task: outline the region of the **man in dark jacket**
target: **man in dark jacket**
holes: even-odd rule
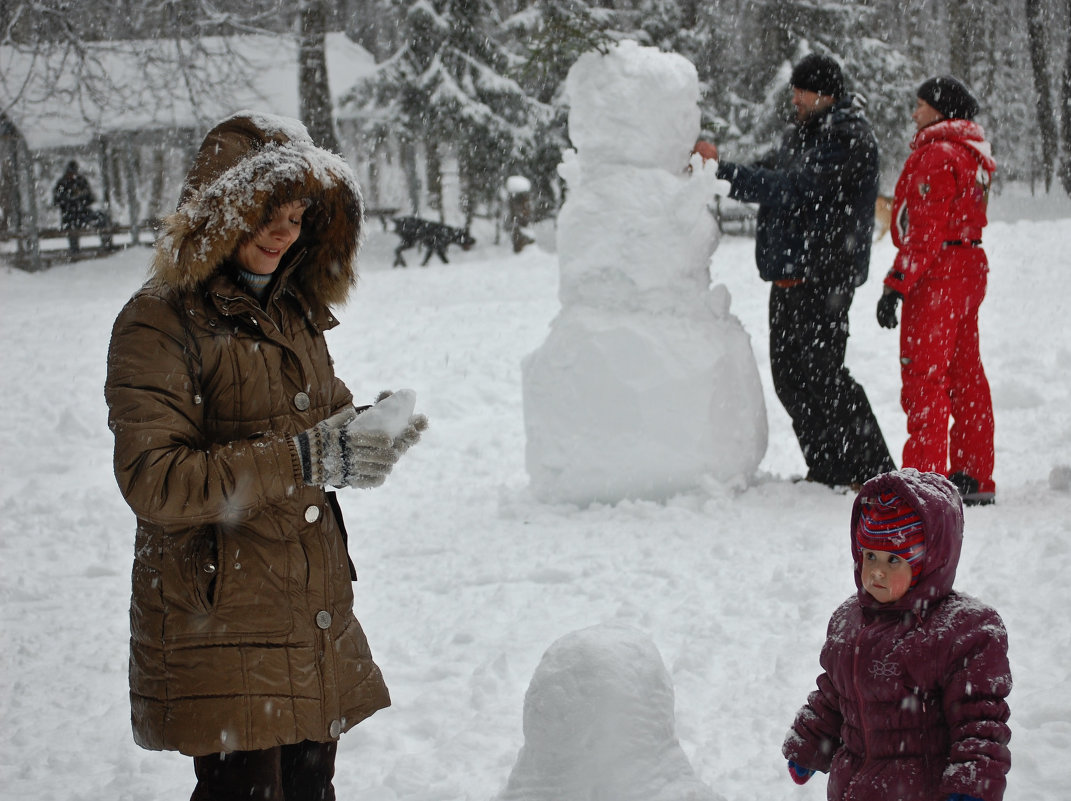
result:
[[[811,53],[793,68],[791,81],[795,119],[777,148],[752,165],[721,162],[716,175],[731,182],[730,198],[759,204],[756,235],[756,259],[761,279],[772,282],[769,307],[771,369],[775,391],[788,413],[808,467],[808,479],[832,486],[856,484],[895,467],[864,390],[853,378],[844,364],[849,328],[849,311],[854,292],[867,278],[878,177],[878,148],[860,98],[846,93],[840,66],[831,58]],[[715,148],[700,142],[695,149],[705,158],[718,156]]]

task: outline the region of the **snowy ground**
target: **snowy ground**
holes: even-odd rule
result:
[[[675,684],[678,736],[698,775],[730,800],[824,798],[823,780],[798,789],[789,781],[779,751],[784,731],[811,686],[827,616],[853,589],[846,533],[851,497],[789,479],[804,470],[788,421],[769,387],[764,288],[755,275],[749,239],[726,238],[712,260],[713,279],[730,287],[734,310],[752,336],[770,412],[770,446],[759,476],[744,491],[708,487],[661,504],[642,502],[582,509],[539,505],[527,495],[519,362],[542,341],[557,307],[555,257],[531,248],[519,256],[485,242],[445,266],[390,270],[393,237],[376,231],[364,255],[362,284],[330,340],[337,368],[361,400],[386,387],[412,386],[433,426],[383,489],[342,495],[358,571],[358,610],[395,701],[341,740],[336,787],[340,798],[373,801],[489,801],[503,788],[520,746],[523,694],[545,648],[566,632],[604,621],[628,623],[653,637]],[[192,788],[192,767],[185,757],[141,751],[130,740],[126,691],[126,615],[133,521],[113,482],[102,388],[110,323],[143,276],[149,251],[140,249],[32,275],[0,267],[0,339],[3,343],[0,441],[0,796],[4,799],[185,799]],[[1066,759],[1071,750],[1071,621],[1059,602],[1071,559],[1071,490],[1049,479],[1054,467],[1071,464],[1071,338],[1068,334],[1071,211],[1031,210],[1029,197],[998,197],[987,241],[993,271],[982,315],[983,351],[996,405],[998,506],[967,510],[967,533],[958,586],[996,606],[1009,626],[1014,681],[1009,801],[1047,801],[1067,794]],[[903,443],[895,333],[878,329],[872,315],[880,284],[873,279],[856,296],[849,364],[867,390],[895,454]],[[874,251],[874,273],[880,275],[892,259],[887,238]]]

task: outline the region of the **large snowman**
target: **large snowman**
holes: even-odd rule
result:
[[[566,150],[558,170],[568,190],[558,221],[561,308],[544,343],[522,362],[527,467],[534,496],[545,501],[584,504],[634,498],[663,499],[710,478],[724,482],[749,479],[761,461],[768,443],[765,404],[749,337],[729,309],[730,299],[724,286],[710,287],[709,263],[718,239],[716,223],[708,209],[715,188],[714,165],[690,154],[699,132],[698,79],[694,66],[684,58],[624,40],[605,54],[589,53],[579,58],[568,74],[569,132],[575,150]]]

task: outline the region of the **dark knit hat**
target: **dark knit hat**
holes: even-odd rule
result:
[[[925,549],[923,524],[919,513],[898,495],[891,492],[882,492],[877,495],[861,498],[860,514],[856,532],[856,541],[859,549],[887,552],[895,554],[909,563],[912,570],[912,587],[916,583],[922,568]]]
[[[830,57],[812,53],[802,58],[793,68],[790,81],[791,86],[799,89],[840,98],[845,92],[843,73],[838,63]]]
[[[930,78],[922,83],[917,92],[917,97],[923,100],[947,118],[957,118],[973,120],[979,111],[978,102],[964,83],[949,74]]]

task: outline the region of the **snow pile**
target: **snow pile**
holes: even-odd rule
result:
[[[683,57],[625,41],[606,55],[587,53],[570,69],[566,89],[570,103],[570,137],[578,149],[566,152],[558,171],[568,184],[568,198],[557,220],[561,309],[544,344],[523,361],[523,394],[527,439],[526,462],[534,495],[542,500],[584,503],[632,498],[661,499],[694,486],[707,474],[722,482],[752,475],[765,453],[767,430],[761,383],[747,333],[729,311],[730,299],[724,287],[709,288],[708,262],[717,245],[716,223],[706,207],[713,193],[714,167],[689,156],[699,130],[698,83],[695,67]]]
[[[613,620],[651,636],[673,681],[676,734],[697,776],[731,801],[825,801],[824,775],[797,789],[789,778],[779,749],[793,716],[814,686],[829,615],[855,588],[846,539],[854,497],[790,478],[806,469],[788,417],[774,395],[766,351],[767,289],[755,274],[754,239],[724,236],[712,259],[712,275],[732,291],[733,311],[751,333],[770,420],[769,446],[755,482],[739,493],[708,485],[660,504],[641,500],[583,509],[532,502],[525,465],[520,360],[541,344],[557,309],[558,259],[534,247],[513,255],[508,242],[493,245],[493,221],[475,221],[479,246],[452,259],[451,269],[391,270],[397,237],[374,224],[361,259],[362,281],[328,337],[336,371],[364,404],[386,387],[412,386],[432,425],[379,489],[338,492],[360,581],[354,584],[357,611],[394,702],[340,739],[335,778],[337,798],[367,801],[488,801],[502,791],[523,745],[523,700],[546,648],[563,634]],[[195,780],[189,757],[139,749],[131,738],[127,675],[131,560],[136,520],[116,487],[103,387],[111,323],[145,278],[149,251],[141,246],[31,274],[0,265],[0,341],[4,342],[0,438],[0,798],[40,801],[188,799]],[[1053,290],[1071,269],[1071,202],[1061,194],[1031,197],[1029,187],[1005,186],[992,197],[985,245],[992,269],[981,313],[981,346],[997,413],[997,505],[969,508],[956,588],[997,608],[1011,636],[1013,760],[1005,801],[1048,801],[1068,797],[1067,754],[1071,753],[1071,617],[1062,613],[1071,547],[1071,337],[1062,334],[1071,315],[1071,294]],[[882,284],[873,279],[858,289],[852,312],[847,365],[866,388],[891,449],[898,455],[907,433],[899,401],[898,336],[873,320]],[[871,275],[888,270],[896,251],[888,237],[875,244]]]
[[[523,725],[525,740],[506,787],[497,801],[589,801],[595,797],[622,801],[720,801],[719,797],[697,777],[675,734],[674,693],[671,680],[653,640],[640,631],[620,624],[603,624],[570,633],[551,645],[536,669],[525,697]]]

